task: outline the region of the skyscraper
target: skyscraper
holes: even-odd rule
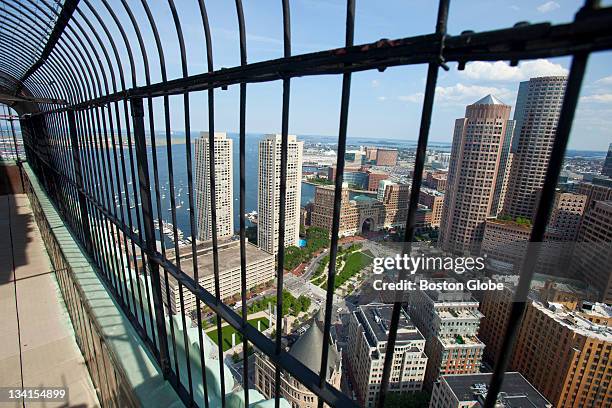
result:
[[[259,142],[258,203],[258,247],[270,253],[276,254],[278,250],[279,220],[280,206],[281,142],[281,135],[267,135]],[[301,188],[303,142],[298,142],[295,135],[289,135],[287,145],[287,169],[285,207],[285,239],[284,246],[298,246],[299,239]]]
[[[501,154],[500,163],[498,170],[498,175],[497,175],[492,205],[490,214],[493,218],[502,211],[507,187],[508,180],[510,176],[511,156],[512,156],[511,149],[516,122],[515,120],[508,120],[506,127],[504,141]]]
[[[233,179],[232,150],[233,144],[232,140],[228,139],[225,132],[214,132],[214,141],[215,174],[217,237],[220,238],[234,235],[233,210]],[[201,132],[200,138],[195,139],[195,183],[198,232],[198,240],[207,240],[212,239],[212,222],[211,213],[210,182],[209,137],[209,132]]]
[[[515,122],[515,129],[513,138],[511,144],[511,152],[516,153],[518,146],[518,142],[520,138],[520,129],[522,128],[525,109],[526,102],[528,91],[530,81],[524,81],[520,82],[515,105],[514,110],[514,114],[513,118]]]
[[[612,177],[612,143],[610,143],[608,151],[602,170],[602,175],[604,175],[608,177]]]
[[[447,189],[445,196],[439,243],[443,250],[455,253],[478,253],[484,229],[484,222],[492,211],[497,180],[500,176],[500,166],[507,126],[511,108],[492,95],[489,95],[466,107],[465,117],[456,120],[449,169]]]
[[[530,78],[527,84],[521,83],[517,99],[515,139],[517,139],[516,150],[513,156],[510,180],[504,203],[503,213],[514,218],[521,217],[532,219],[537,205],[537,193],[542,188],[555,136],[567,80],[565,76]]]

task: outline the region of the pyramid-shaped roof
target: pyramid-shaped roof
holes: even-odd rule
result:
[[[476,105],[506,105],[506,104],[492,94],[490,94],[473,103]]]

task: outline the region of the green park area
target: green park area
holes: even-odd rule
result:
[[[328,248],[330,243],[328,230],[317,227],[309,227],[304,232],[304,237],[306,241],[306,246],[301,248],[294,246],[290,246],[285,249],[284,258],[284,270],[292,270],[297,267],[300,263],[309,261],[314,255],[318,251],[325,248]]]
[[[361,244],[354,244],[346,248],[339,248],[338,254],[336,260],[336,268],[337,272],[334,284],[334,290],[338,288],[361,271],[372,263],[373,255],[368,251],[361,251]],[[326,289],[327,279],[327,272],[329,259],[326,255],[319,264],[313,275],[312,283]]]
[[[224,352],[232,348],[232,337],[233,333],[236,333],[236,344],[242,343],[242,337],[231,325],[227,325],[221,328],[222,334],[223,350]],[[261,322],[261,329],[262,331],[268,328],[269,326],[268,318],[266,317],[257,318],[248,320],[248,323],[257,328],[259,320]],[[217,329],[207,332],[207,335],[218,345],[218,338]]]

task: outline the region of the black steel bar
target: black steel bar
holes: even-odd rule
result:
[[[137,160],[139,185],[142,199],[142,208],[147,258],[146,265],[143,258],[143,268],[149,268],[152,284],[153,306],[155,310],[155,322],[158,334],[159,360],[160,365],[166,379],[170,370],[169,352],[167,340],[160,280],[159,265],[151,260],[151,254],[156,253],[156,242],[153,221],[153,208],[150,193],[150,185],[147,154],[145,137],[143,103],[141,99],[131,99],[131,107]]]
[[[336,272],[336,262],[339,238],[340,215],[342,200],[342,189],[345,160],[351,81],[351,72],[343,74],[341,97],[340,116],[335,181],[335,185],[330,247],[324,321],[323,340],[319,379],[321,387],[327,381],[327,377],[331,322]],[[347,0],[345,47],[353,46],[354,38],[355,8],[355,0]],[[318,397],[318,407],[323,408],[323,400]]]
[[[250,83],[278,80],[291,77],[353,72],[397,66],[427,63],[438,60],[440,56],[440,38],[437,33],[393,40],[382,40],[378,42],[287,57],[204,73],[141,87],[135,87],[125,92],[113,94],[72,106],[76,109],[81,109],[88,105],[124,99],[124,97],[145,96],[153,97],[223,87],[243,82]],[[556,25],[544,23],[484,32],[445,37],[443,59],[448,62],[488,61],[543,58],[567,55],[578,52],[591,52],[612,48],[612,8],[601,8],[589,14],[586,18],[572,23]],[[517,49],[516,42],[523,44],[523,48]]]
[[[284,78],[283,81],[281,131],[281,148],[279,206],[277,268],[276,322],[275,353],[279,355],[282,350],[283,312],[283,288],[284,268],[285,234],[286,200],[286,188],[288,153],[288,134],[290,99],[290,78]],[[288,0],[282,0],[283,30],[283,41],[284,57],[287,58],[291,56],[291,40],[290,7]],[[280,394],[281,366],[276,363],[275,368],[274,394],[275,400],[275,408],[280,408]],[[273,156],[276,157],[276,139],[275,139]],[[275,226],[272,225],[273,237],[275,234]]]
[[[239,183],[240,241],[240,260],[241,282],[241,302],[242,328],[248,326],[248,310],[246,293],[247,289],[246,248],[246,223],[245,216],[246,210],[245,206],[246,200],[246,161],[245,157],[246,147],[246,83],[240,83],[239,110],[240,117],[239,122],[239,171],[240,179]],[[235,0],[238,23],[240,44],[240,65],[244,67],[247,63],[246,30],[242,0]],[[243,369],[242,373],[244,394],[244,406],[249,407],[249,394],[248,390],[249,384],[248,339],[244,336],[242,337],[243,347]]]
[[[439,66],[444,63],[444,53],[446,30],[450,0],[440,0],[436,23],[436,32],[439,37],[440,48],[437,59],[429,63],[418,139],[412,180],[402,253],[410,255],[416,222],[416,217],[426,153]],[[401,294],[394,303],[388,333],[382,376],[378,395],[377,406],[380,408],[384,407],[390,380],[402,304]],[[406,270],[401,270],[397,281],[405,279]]]
[[[214,133],[215,129],[214,114],[214,90],[209,90],[207,96],[209,135],[209,158],[210,186],[209,190],[211,202],[211,236],[213,244],[213,271],[215,278],[215,294],[217,302],[221,302],[217,237],[216,196],[216,179],[214,149]],[[198,0],[198,5],[200,12],[200,17],[204,32],[206,52],[207,68],[209,72],[214,71],[212,39],[207,10],[203,0]],[[222,407],[226,406],[225,372],[224,374],[223,355],[222,326],[221,319],[217,316],[216,320],[217,330],[217,341],[219,356],[220,390]],[[194,208],[193,201],[192,165],[191,158],[191,141],[190,136],[186,131],[187,145],[188,171],[188,188],[190,208]],[[199,286],[198,272],[196,259],[195,228],[194,211],[190,211],[190,224],[192,232],[192,250],[194,262],[194,277],[196,285]],[[200,342],[203,346],[201,323],[201,304],[198,298],[196,303]],[[202,349],[200,349],[201,368],[204,384],[206,384],[206,367]],[[205,407],[209,407],[208,392],[204,386]],[[187,66],[185,63],[183,70],[184,77],[188,77]],[[184,55],[184,46],[182,42],[181,55]],[[187,113],[189,106],[185,108]]]
[[[508,319],[508,324],[505,331],[499,354],[500,356],[491,379],[485,403],[485,408],[493,408],[497,401],[497,396],[501,389],[506,368],[507,368],[527,304],[528,296],[540,253],[540,243],[544,240],[544,236],[554,201],[555,191],[562,166],[580,93],[588,58],[588,53],[581,53],[573,57],[555,137],[539,201],[527,251],[524,258]]]
[[[67,113],[68,123],[69,129],[68,129],[72,151],[72,160],[74,164],[75,180],[78,190],[78,198],[80,211],[84,242],[86,248],[90,253],[93,249],[92,238],[89,223],[89,218],[86,201],[83,191],[83,187],[82,168],[80,156],[80,149],[77,136],[75,112],[70,110],[65,113]]]
[[[188,404],[194,405],[194,397],[190,354],[189,341],[187,333],[186,316],[183,295],[182,285],[179,281],[179,295],[181,306],[181,311],[180,315],[183,328],[183,336],[185,347],[185,359],[188,385],[189,397]],[[179,43],[182,73],[184,77],[188,75],[187,66],[187,60],[184,40],[180,20],[175,5],[174,0],[168,0],[168,4],[170,8],[175,29]],[[186,139],[186,147],[188,155],[187,159],[189,163],[188,172],[188,179],[191,179],[190,136],[189,95],[187,92],[183,94],[183,101],[184,119]],[[198,283],[197,256],[195,250],[195,237],[192,235],[192,259],[194,270],[194,279],[197,285]],[[180,255],[178,242],[174,242],[176,250],[175,254],[178,262]],[[190,214],[190,225],[194,225],[194,217],[193,210]],[[178,232],[178,227],[175,222],[173,226],[176,235]],[[170,193],[172,198],[174,195],[174,189]],[[190,189],[189,193],[190,199],[192,194]],[[173,204],[174,215],[176,211]],[[213,200],[216,198],[211,194]],[[221,331],[219,326],[219,335]],[[221,341],[218,346],[221,347]],[[189,205],[193,204],[192,200]]]

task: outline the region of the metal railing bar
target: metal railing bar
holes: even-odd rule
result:
[[[323,336],[324,342],[322,347],[319,381],[321,387],[327,380],[327,375],[330,338],[336,271],[336,261],[338,249],[340,220],[342,200],[342,188],[345,159],[348,120],[351,84],[351,72],[343,73],[341,95],[339,129],[338,134],[337,153],[332,222],[330,250],[328,268],[327,290],[326,294]],[[355,0],[347,0],[345,46],[352,47],[354,40],[355,16]],[[318,397],[318,407],[323,408],[323,400]]]
[[[74,12],[78,5],[79,0],[66,0],[63,5],[52,32],[51,32],[43,50],[37,61],[32,65],[20,79],[20,85],[15,89],[15,94],[17,94],[21,91],[23,84],[45,61],[51,53],[65,30]]]
[[[246,244],[246,173],[246,96],[246,83],[240,83],[239,108],[239,175],[240,179],[239,183],[240,243],[240,261],[241,283],[241,300],[242,328],[248,326],[248,310],[246,293],[247,289]],[[242,0],[235,0],[239,32],[240,48],[240,65],[244,67],[247,63],[246,31]],[[243,369],[242,373],[244,394],[244,406],[249,407],[249,391],[248,393],[249,382],[248,340],[244,335],[242,339],[243,347]]]
[[[194,405],[194,399],[189,342],[187,333],[186,318],[186,313],[184,303],[184,296],[181,283],[179,281],[179,295],[181,306],[181,311],[180,315],[183,328],[183,336],[185,347],[185,358],[189,395],[188,405]],[[178,39],[181,58],[181,66],[183,76],[188,76],[185,46],[180,20],[173,0],[168,0],[176,34]],[[184,121],[186,137],[186,149],[190,149],[190,137],[189,94],[185,92],[183,95]],[[196,284],[198,283],[197,268],[197,257],[194,250],[192,253],[192,261],[194,265],[194,276]],[[176,250],[175,255],[178,263],[180,255],[178,240],[175,243]],[[189,214],[191,226],[193,224],[193,211]],[[178,234],[178,228],[175,222],[172,229]],[[192,230],[192,245],[195,245],[195,238]],[[174,198],[174,190],[170,191],[171,200]],[[174,204],[172,204],[173,210],[175,212]],[[191,196],[191,190],[188,195]],[[190,167],[187,172],[190,172]]]
[[[416,215],[425,160],[436,86],[439,66],[444,63],[444,48],[450,0],[440,0],[436,23],[436,32],[439,37],[439,50],[437,59],[429,63],[418,139],[412,180],[402,253],[410,255],[416,222]],[[380,408],[385,406],[386,395],[389,387],[401,310],[403,302],[400,294],[394,303],[388,332],[382,376],[376,405]],[[402,270],[398,279],[400,281],[405,278],[406,271]]]
[[[286,188],[288,153],[288,135],[290,100],[290,78],[283,78],[282,83],[281,143],[280,177],[279,198],[278,234],[277,271],[276,318],[275,353],[280,354],[282,350],[283,314],[283,290],[286,212]],[[283,32],[283,49],[284,57],[287,58],[291,56],[291,38],[290,5],[288,0],[282,0]],[[275,363],[275,373],[274,390],[275,408],[280,408],[281,372],[281,365]],[[273,157],[276,162],[276,137],[275,139]],[[276,227],[272,224],[272,236],[276,235]],[[272,203],[274,209],[276,198],[274,197]]]
[[[214,150],[214,131],[215,127],[214,116],[214,92],[209,90],[207,98],[209,137],[209,169],[210,187],[209,192],[211,203],[211,236],[213,244],[213,271],[215,278],[215,294],[217,302],[220,302],[219,269],[217,238],[216,199],[216,190]],[[192,257],[194,261],[194,276],[195,284],[199,286],[198,272],[196,258],[195,208],[193,201],[193,195],[194,191],[192,177],[191,144],[190,134],[186,129],[187,147],[188,183],[189,205],[193,209],[189,214],[192,233]],[[207,69],[213,71],[213,52],[209,21],[207,11],[203,0],[198,0],[198,7],[200,11],[200,18],[204,32],[206,53]],[[220,390],[222,407],[226,406],[225,391],[225,377],[223,361],[222,321],[217,315],[216,321],[217,331],[217,343],[219,355]],[[201,301],[196,298],[196,318],[198,319],[199,341],[203,346],[203,334],[201,328]],[[200,358],[203,381],[206,385],[206,365],[202,346],[200,350]],[[204,387],[204,400],[205,408],[209,406],[207,386]],[[188,76],[186,61],[184,67],[184,77]],[[184,55],[184,44],[182,42],[181,55]],[[187,112],[189,108],[187,101],[186,111]]]
[[[554,197],[567,146],[585,72],[589,53],[580,53],[573,57],[552,149],[529,241],[534,244],[528,245],[526,254],[524,258],[509,315],[499,354],[500,356],[491,379],[485,403],[485,408],[493,408],[497,402],[497,396],[501,389],[505,372],[512,354],[512,350],[527,306],[528,296],[535,271],[540,252],[540,245],[536,244],[544,240],[544,236],[554,201]]]
[[[248,325],[243,330],[242,317],[233,310],[223,303],[217,303],[215,296],[202,287],[195,285],[192,278],[187,275],[174,264],[166,259],[161,253],[146,254],[164,270],[166,281],[169,273],[178,281],[182,282],[183,286],[208,306],[221,318],[247,338],[249,342],[269,356],[274,363],[283,366],[284,370],[294,377],[309,389],[322,397],[324,401],[332,406],[355,406],[354,402],[338,390],[326,383],[321,387],[318,383],[318,375],[313,372],[283,349],[279,355],[275,353],[273,343],[264,335],[252,326]],[[145,246],[144,242],[140,241],[139,237],[125,224],[116,219],[104,208],[99,205],[87,192],[83,191],[90,205],[95,207],[121,230],[124,236],[140,246]],[[38,159],[53,172],[64,178],[63,182],[72,183],[72,180],[66,178],[37,155]],[[146,339],[134,322],[129,313],[128,317],[138,332]],[[170,373],[170,379],[176,379],[176,373]],[[170,304],[169,296],[166,301]],[[169,291],[165,290],[168,296]]]
[[[150,193],[150,183],[148,169],[148,161],[145,142],[143,109],[142,100],[135,99],[131,101],[136,145],[136,152],[138,160],[138,172],[139,186],[143,200],[143,212],[146,248],[148,254],[156,249],[154,228],[153,221],[153,208]],[[159,363],[166,378],[170,370],[169,354],[164,317],[164,313],[159,270],[159,265],[154,262],[147,256],[147,265],[151,275],[152,286],[153,290],[153,306],[155,309],[155,320],[159,341]],[[142,260],[144,265],[145,259]]]
[[[440,39],[437,33],[393,40],[386,40],[344,48],[322,51],[249,64],[162,82],[148,86],[136,87],[72,106],[76,110],[108,101],[120,100],[126,97],[171,95],[232,85],[240,83],[268,82],[293,77],[354,72],[400,65],[410,65],[428,63],[439,59]],[[544,23],[484,32],[459,35],[446,37],[443,58],[448,62],[492,61],[501,60],[522,60],[566,55],[578,52],[592,52],[612,48],[612,34],[609,29],[612,22],[612,8],[601,8],[591,13],[582,20],[566,24],[553,25]]]

